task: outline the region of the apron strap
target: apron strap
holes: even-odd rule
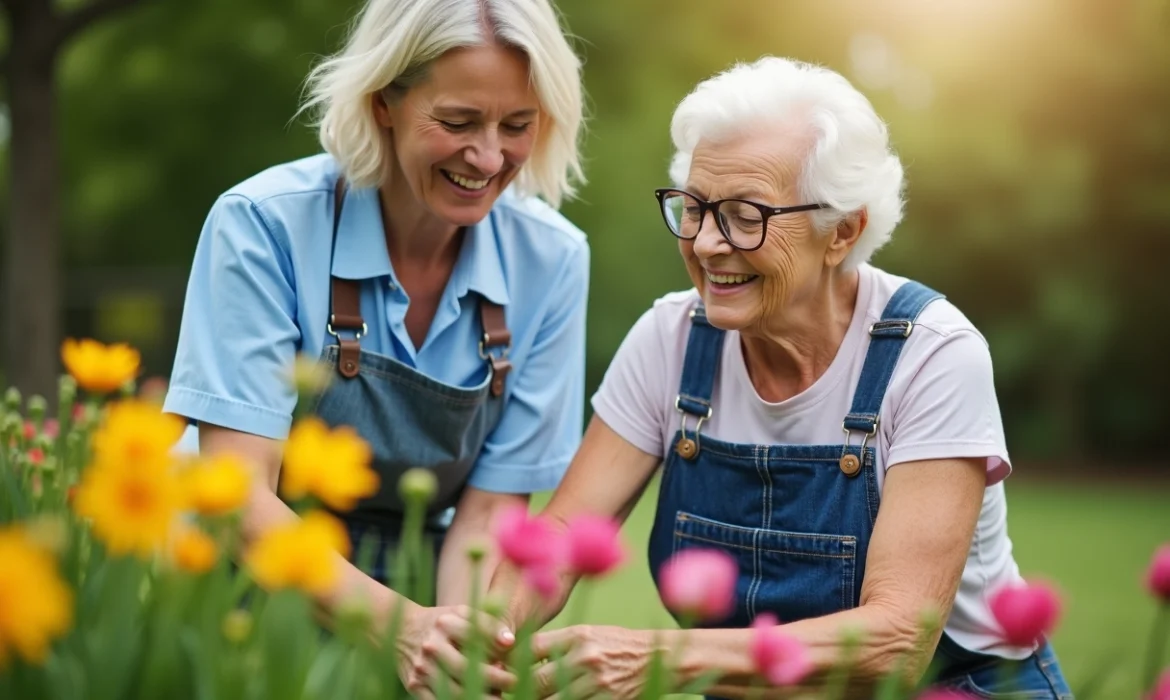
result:
[[[504,307],[481,297],[479,307],[483,336],[479,344],[480,355],[488,362],[492,377],[490,389],[493,397],[500,397],[503,393],[505,380],[512,367],[507,355],[511,347],[511,333],[507,326]],[[491,354],[491,348],[502,348],[498,355]]]
[[[360,283],[356,280],[342,279],[332,275],[331,280],[331,312],[327,329],[329,333],[338,339],[339,347],[338,373],[347,380],[358,375],[360,367],[360,338],[368,331],[361,314],[360,303]],[[339,176],[335,188],[335,202],[333,222],[333,239],[335,244],[338,232],[345,192],[345,183],[344,176]],[[349,337],[343,337],[338,331],[351,331],[353,335]]]
[[[886,305],[880,320],[871,325],[869,332],[871,338],[850,411],[843,421],[843,428],[847,435],[851,431],[860,431],[871,437],[876,433],[879,414],[884,397],[904,344],[911,334],[914,322],[928,304],[945,296],[915,281],[908,281],[897,290]]]

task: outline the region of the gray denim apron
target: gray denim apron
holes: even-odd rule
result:
[[[355,558],[361,546],[372,546],[374,555],[365,572],[383,583],[388,583],[387,554],[392,556],[402,530],[404,505],[398,491],[399,479],[406,470],[417,467],[428,469],[436,476],[438,488],[428,507],[425,534],[434,541],[437,554],[453,513],[487,437],[498,421],[502,412],[504,383],[511,366],[506,358],[511,342],[502,307],[480,297],[479,308],[484,334],[478,341],[480,353],[484,358],[484,379],[470,389],[442,383],[397,360],[360,348],[366,325],[360,309],[360,281],[332,278],[331,316],[326,329],[337,341],[324,349],[321,360],[337,373],[327,389],[317,398],[311,412],[332,427],[350,426],[371,446],[374,468],[381,480],[379,492],[360,502],[351,512],[335,514],[346,523]],[[344,198],[344,180],[337,181],[333,223],[334,247]]]

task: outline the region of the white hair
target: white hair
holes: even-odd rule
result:
[[[403,91],[425,79],[430,64],[451,49],[489,44],[492,40],[523,51],[529,59],[531,79],[542,107],[537,140],[531,156],[516,177],[516,188],[521,194],[539,195],[555,207],[574,194],[576,185],[585,182],[578,149],[583,116],[581,63],[561,29],[558,17],[548,0],[369,0],[353,25],[344,49],[315,67],[307,79],[309,96],[302,109],[316,109],[320,143],[340,164],[348,179],[357,187],[380,185],[393,150],[373,111],[373,96],[384,90]]]
[[[679,188],[685,186],[694,150],[701,140],[719,141],[742,133],[796,125],[811,132],[812,140],[796,186],[802,201],[783,204],[826,203],[832,208],[809,212],[816,229],[829,232],[848,216],[866,209],[869,222],[842,265],[847,270],[866,262],[890,239],[903,214],[903,167],[891,148],[887,128],[868,100],[841,75],[829,69],[794,60],[768,56],[749,64],[739,64],[701,83],[677,106],[670,129],[676,151],[670,166],[670,177]]]

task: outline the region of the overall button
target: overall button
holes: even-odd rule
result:
[[[841,457],[839,461],[839,465],[842,472],[846,475],[851,477],[856,475],[860,470],[860,461],[858,457],[852,454],[846,454]]]
[[[693,458],[697,452],[697,447],[696,442],[687,437],[683,436],[677,441],[675,448],[677,453],[683,458],[689,460]]]

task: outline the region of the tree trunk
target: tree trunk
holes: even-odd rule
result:
[[[49,3],[23,3],[20,13],[10,13],[9,50],[6,63],[6,79],[11,122],[9,158],[10,190],[8,233],[4,261],[4,328],[5,374],[9,382],[27,394],[41,393],[52,402],[56,394],[61,320],[60,300],[60,251],[59,152],[54,72],[56,61],[56,23]]]

